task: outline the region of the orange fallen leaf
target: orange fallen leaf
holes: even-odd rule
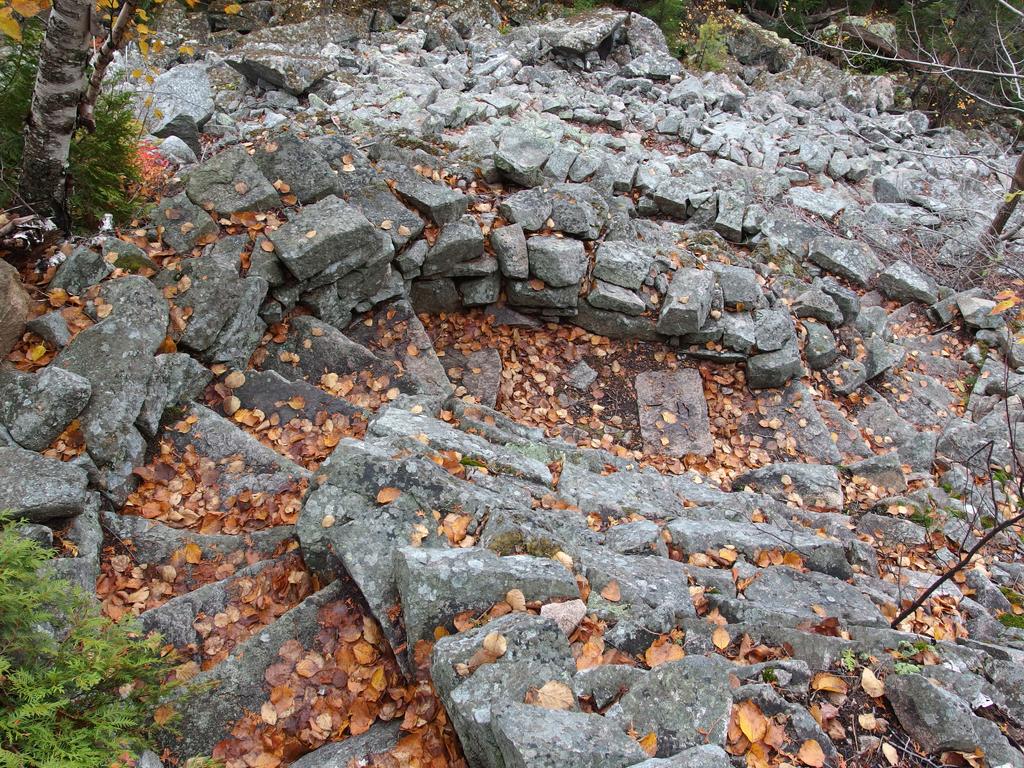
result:
[[[816,740],[808,739],[801,746],[798,753],[798,757],[802,763],[813,768],[822,768],[825,762],[825,755],[820,745]]]
[[[621,599],[621,592],[617,581],[611,579],[600,592],[602,597],[610,602],[619,602]]]
[[[382,487],[378,493],[376,499],[377,503],[382,504],[388,504],[397,500],[401,495],[401,490],[394,487]]]
[[[812,688],[816,690],[843,694],[847,693],[849,688],[847,683],[842,679],[835,675],[823,672],[816,674],[812,681]]]

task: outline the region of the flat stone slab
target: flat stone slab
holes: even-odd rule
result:
[[[710,431],[708,408],[704,395],[700,373],[695,368],[675,371],[659,371],[640,373],[635,380],[639,421],[646,451],[678,457],[693,454],[705,456],[713,452],[713,441]]]

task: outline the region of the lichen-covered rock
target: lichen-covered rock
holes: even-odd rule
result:
[[[883,293],[890,298],[903,302],[918,301],[929,305],[934,303],[938,300],[937,287],[934,279],[903,261],[896,261],[884,270],[878,277],[878,284]]]
[[[674,272],[657,324],[658,333],[670,336],[686,335],[697,332],[707,320],[711,307],[716,277],[713,271],[682,268]]]
[[[195,205],[224,214],[264,210],[280,205],[278,193],[261,172],[259,167],[241,146],[224,151],[191,170],[186,185],[186,194]]]
[[[491,726],[506,768],[623,768],[643,759],[645,755],[637,742],[630,738],[616,723],[599,715],[580,712],[551,710],[527,704],[511,703],[492,716]]]
[[[732,701],[728,679],[729,663],[719,657],[690,657],[660,665],[652,670],[607,711],[606,716],[624,728],[632,728],[639,733],[657,733],[657,757],[667,757],[687,748],[708,744],[724,746]]]
[[[5,427],[13,440],[22,447],[34,451],[44,451],[82,411],[90,399],[92,387],[87,379],[56,366],[50,365],[33,375],[6,368],[0,369],[0,425]]]
[[[17,270],[5,261],[0,260],[0,355],[6,355],[15,345],[20,338],[25,326],[30,304],[29,296],[22,286]]]
[[[571,573],[554,560],[523,555],[500,557],[487,550],[454,549],[450,550],[404,547],[396,553],[396,569],[398,590],[401,597],[407,641],[412,649],[418,641],[433,638],[435,627],[448,625],[456,614],[466,610],[484,610],[500,600],[512,589],[520,589],[528,600],[574,599],[579,596],[575,581]]]
[[[16,447],[0,447],[0,510],[9,511],[15,519],[36,523],[78,515],[85,511],[89,502],[88,482],[85,470],[80,467]]]

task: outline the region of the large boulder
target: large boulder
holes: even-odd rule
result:
[[[78,375],[51,365],[32,375],[9,369],[0,369],[0,422],[18,445],[33,451],[43,451],[78,416],[89,401],[91,388],[89,381]]]
[[[10,512],[14,518],[36,523],[78,515],[85,511],[89,502],[88,479],[85,470],[80,467],[15,447],[0,447],[0,511]]]
[[[148,384],[155,364],[154,355],[165,338],[169,317],[166,300],[150,281],[140,276],[128,276],[104,284],[100,295],[112,308],[108,316],[94,325],[81,331],[57,357],[54,364],[86,379],[91,386],[91,398],[79,417],[88,454],[100,470],[99,487],[114,499],[123,501],[127,494],[132,469],[143,464],[145,441],[134,425],[148,393]]]
[[[20,338],[24,329],[30,306],[30,298],[21,283],[17,270],[5,261],[0,260],[0,355],[4,356],[13,348]]]

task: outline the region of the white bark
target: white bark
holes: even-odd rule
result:
[[[70,223],[67,207],[67,164],[71,141],[76,126],[78,106],[86,87],[86,67],[88,62],[92,6],[91,0],[54,0],[48,20],[29,117],[26,125],[20,191],[23,201],[40,214],[54,216],[58,224],[67,229]]]

